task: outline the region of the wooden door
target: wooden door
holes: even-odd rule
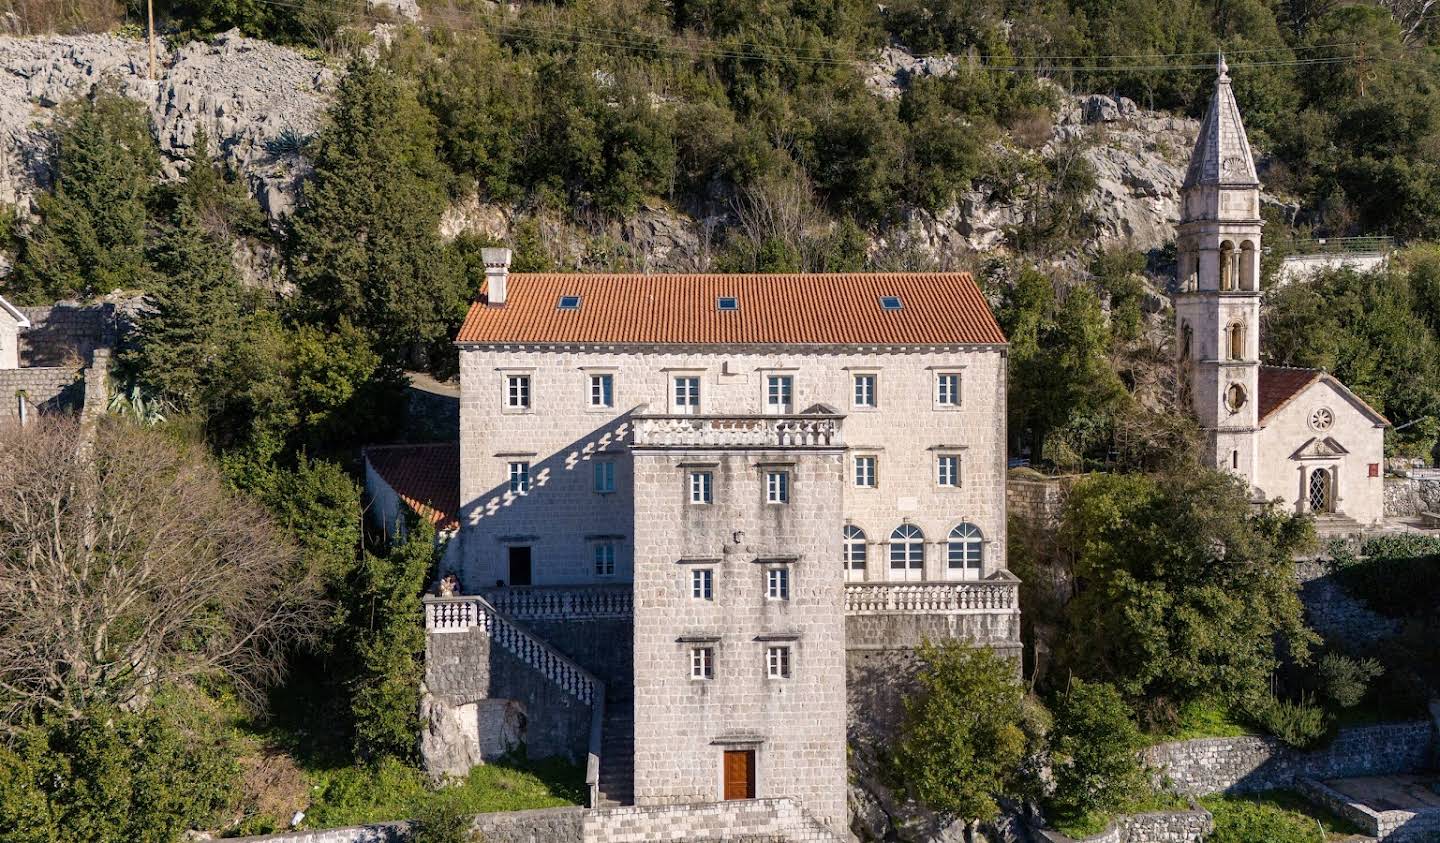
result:
[[[724,751],[724,800],[755,799],[755,752],[752,750]]]

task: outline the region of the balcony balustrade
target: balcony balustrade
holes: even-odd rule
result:
[[[828,415],[786,415],[778,416],[635,416],[633,444],[637,447],[763,448],[834,448],[843,446],[842,416]]]

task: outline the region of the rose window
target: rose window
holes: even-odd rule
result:
[[[1312,428],[1317,431],[1324,431],[1331,428],[1334,420],[1332,410],[1323,407],[1313,410],[1310,416],[1309,423]]]

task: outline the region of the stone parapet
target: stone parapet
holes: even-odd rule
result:
[[[777,415],[773,416],[638,416],[634,418],[633,443],[636,448],[829,448],[843,446],[842,415]]]
[[[1412,772],[1428,767],[1435,738],[1435,726],[1428,720],[1342,729],[1326,748],[1306,753],[1286,746],[1273,738],[1250,736],[1201,739],[1160,744],[1146,750],[1145,761],[1179,793],[1194,796],[1222,793],[1234,794],[1291,788],[1299,778],[1324,779]]]
[[[500,612],[507,617],[519,621],[561,620],[627,619],[633,616],[633,589],[630,584],[612,586],[548,587],[515,587],[503,589],[486,590],[483,595]]]
[[[1006,572],[998,572],[985,581],[972,582],[922,583],[852,583],[845,586],[845,610],[847,615],[1011,613],[1019,613],[1019,580]]]
[[[19,416],[20,398],[23,392],[28,411],[50,412],[63,410],[78,406],[84,401],[84,386],[80,370],[75,367],[32,367],[26,368],[0,370],[0,418],[14,418]]]

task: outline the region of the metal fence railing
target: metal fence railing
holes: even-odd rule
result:
[[[1278,251],[1287,256],[1335,254],[1387,254],[1395,249],[1395,240],[1388,236],[1366,236],[1364,237],[1343,237],[1300,239],[1281,241],[1276,247]]]

